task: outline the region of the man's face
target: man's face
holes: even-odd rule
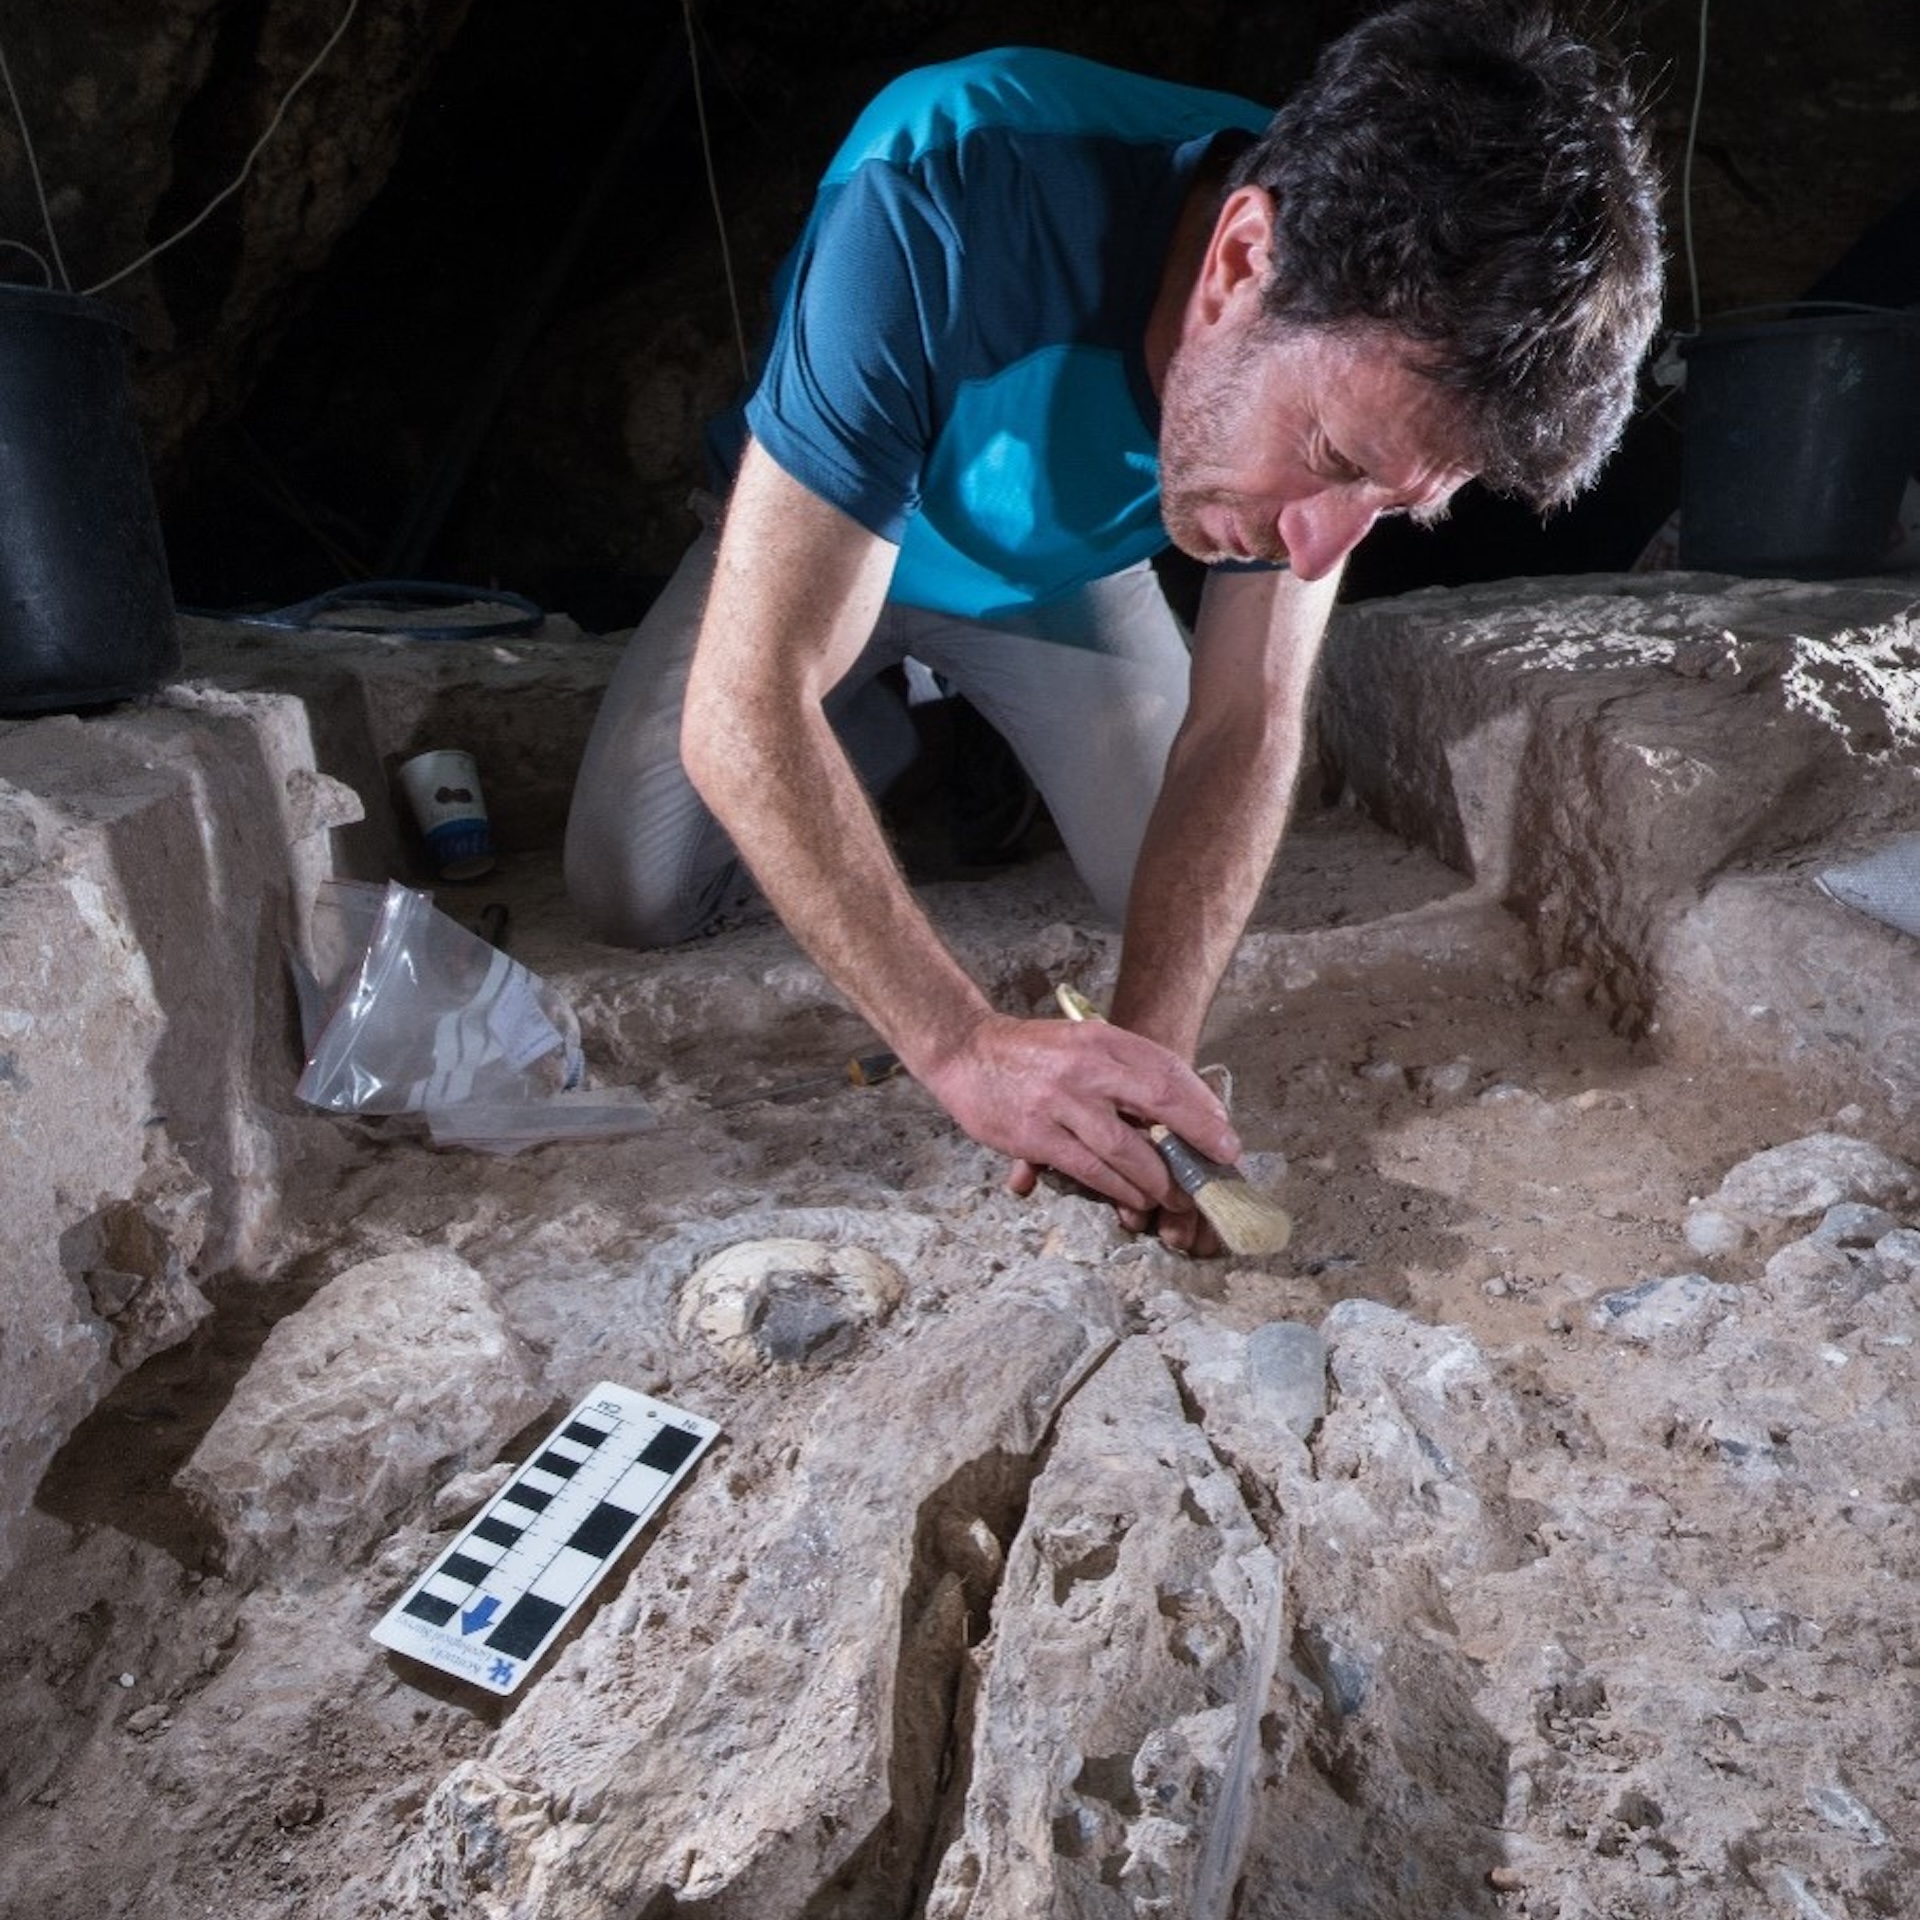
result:
[[[1453,493],[1472,476],[1455,451],[1459,439],[1444,393],[1409,369],[1395,342],[1379,334],[1351,338],[1313,331],[1276,332],[1262,323],[1192,333],[1176,350],[1166,369],[1159,448],[1163,518],[1173,543],[1200,560],[1285,560],[1303,581],[1331,574],[1381,515],[1405,511],[1423,522],[1440,517]]]

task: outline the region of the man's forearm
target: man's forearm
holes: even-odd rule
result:
[[[1217,989],[1259,896],[1287,823],[1303,757],[1305,724],[1314,668],[1336,586],[1241,576],[1212,581],[1196,639],[1193,697],[1175,744],[1134,877],[1113,1017],[1191,1060]]]
[[[681,741],[686,770],[802,947],[968,1133],[1029,1167],[1052,1166],[1135,1212],[1185,1202],[1135,1121],[1157,1118],[1216,1158],[1237,1146],[1223,1107],[1186,1061],[1144,1036],[1117,1026],[1019,1018],[996,1010],[939,938],[901,876],[870,803],[825,719],[821,701],[856,660],[878,617],[891,569],[892,549],[798,486],[751,444],[736,484],[686,695]]]
[[[1301,757],[1297,726],[1286,737],[1257,740],[1216,739],[1177,744],[1134,880],[1113,1018],[1157,1040],[1185,1058],[1192,1058],[1217,988],[1244,931],[1284,831]]]
[[[985,997],[939,938],[911,894],[870,805],[825,721],[812,709],[772,730],[746,719],[729,737],[722,770],[710,768],[702,792],[747,859],[770,902],[801,947],[919,1078],[940,1058],[964,1045],[968,1032],[990,1011]]]
[[[877,542],[845,536],[822,510],[768,468],[757,452],[732,510],[745,523],[722,549],[688,693],[681,749],[689,774],[794,938],[916,1074],[956,1048],[989,1010],[984,996],[939,939],[906,884],[870,802],[824,716],[821,701],[864,644],[884,593],[892,551]],[[807,579],[814,593],[800,598],[790,591],[794,579]]]

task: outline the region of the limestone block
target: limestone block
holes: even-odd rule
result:
[[[1369,812],[1527,910],[1545,964],[1586,966],[1610,1009],[1635,1028],[1661,1017],[1673,955],[1662,951],[1671,918],[1736,857],[1749,866],[1830,835],[1908,821],[1920,803],[1913,771],[1920,719],[1898,663],[1906,609],[1897,594],[1859,584],[1827,585],[1596,575],[1578,583],[1515,580],[1401,596],[1342,609],[1330,631],[1319,717],[1324,757]]]
[[[1848,1201],[1891,1208],[1920,1199],[1920,1170],[1866,1141],[1835,1133],[1821,1133],[1765,1150],[1728,1171],[1713,1199],[1719,1209],[1749,1220],[1782,1223],[1822,1216],[1829,1209]]]
[[[1509,1548],[1501,1524],[1510,1464],[1525,1454],[1519,1414],[1485,1355],[1464,1329],[1423,1324],[1398,1311],[1361,1298],[1337,1304],[1323,1323],[1336,1394],[1315,1451],[1319,1477],[1333,1500],[1348,1481],[1366,1513],[1365,1531],[1383,1541],[1441,1537],[1440,1553],[1461,1567],[1498,1563]]]
[[[383,1886],[393,1912],[439,1912],[451,1920],[570,1920],[578,1914],[697,1910],[712,1920],[761,1920],[811,1911],[850,1916],[904,1912],[941,1806],[1004,1545],[1014,1532],[1035,1454],[1062,1404],[1118,1334],[1113,1296],[1085,1271],[1057,1262],[925,1320],[909,1338],[877,1344],[857,1369],[785,1376],[779,1402],[797,1416],[770,1434],[730,1422],[725,1471],[696,1475],[620,1597],[596,1615],[482,1755],[441,1783]]]
[[[1910,1139],[1920,1110],[1920,943],[1850,911],[1822,894],[1806,873],[1724,874],[1680,906],[1659,934],[1655,964],[1661,983],[1656,1035],[1664,1053],[1712,1068],[1726,1062],[1776,1072],[1836,1107],[1859,1104],[1900,1127]]]
[[[291,1112],[292,1060],[283,957],[302,880],[325,866],[330,808],[314,806],[310,744],[298,704],[276,696],[174,691],[142,706],[0,725],[0,1139],[0,1299],[0,1548],[53,1453],[124,1371],[186,1333],[204,1313],[199,1276],[245,1269],[264,1253],[291,1166],[320,1176],[337,1157],[314,1123]]]
[[[290,1579],[355,1559],[435,1494],[444,1479],[489,1463],[508,1439],[547,1408],[549,1398],[530,1350],[513,1334],[482,1276],[450,1251],[424,1248],[374,1259],[337,1277],[303,1308],[279,1322],[176,1482],[221,1534],[228,1571]]]
[[[1462,1328],[1433,1324],[1368,1300],[1339,1303],[1322,1322],[1334,1392],[1313,1440],[1315,1476],[1281,1490],[1294,1527],[1287,1656],[1270,1702],[1266,1742],[1277,1759],[1291,1757],[1262,1794],[1244,1872],[1248,1911],[1341,1912],[1355,1877],[1368,1884],[1372,1911],[1465,1914],[1483,1910],[1490,1855],[1484,1835],[1498,1819],[1505,1782],[1501,1741],[1476,1704],[1484,1674],[1457,1634],[1453,1603],[1535,1557],[1525,1535],[1537,1514],[1512,1488],[1534,1450],[1505,1371]],[[1368,1782],[1352,1807],[1342,1782]]]
[[[132,1300],[94,1302],[83,1278],[61,1259],[62,1236],[132,1193],[147,1176],[150,1151],[164,1166],[171,1160],[154,1134],[153,1062],[168,1029],[150,965],[120,904],[97,837],[78,830],[63,808],[33,791],[17,759],[24,728],[0,728],[0,1379],[0,1563],[14,1518],[25,1509],[52,1454],[115,1379],[111,1320]],[[78,722],[57,729],[69,751],[82,744]],[[76,1243],[81,1268],[107,1267],[107,1258],[89,1259]]]
[[[1228,1912],[1244,1844],[1260,1717],[1276,1662],[1282,1602],[1278,1563],[1253,1524],[1233,1480],[1185,1413],[1171,1375],[1148,1339],[1129,1340],[1069,1406],[1008,1560],[974,1745],[963,1832],[944,1856],[927,1909],[938,1920],[1024,1920],[1024,1916],[1166,1916],[1171,1920],[1215,1920]]]
[[[1283,1511],[1291,1506],[1293,1494],[1311,1482],[1313,1470],[1306,1440],[1327,1409],[1327,1352],[1321,1333],[1298,1322],[1274,1321],[1243,1334],[1188,1311],[1169,1312],[1158,1342],[1215,1451]],[[1259,1515],[1273,1541],[1272,1512]]]
[[[1674,1357],[1697,1351],[1706,1339],[1716,1319],[1738,1308],[1740,1288],[1717,1282],[1701,1273],[1651,1277],[1630,1288],[1605,1294],[1596,1301],[1589,1315],[1589,1325],[1613,1338],[1629,1344],[1657,1349],[1663,1356]]]

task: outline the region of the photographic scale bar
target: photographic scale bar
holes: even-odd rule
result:
[[[593,1387],[479,1514],[372,1630],[374,1641],[498,1694],[513,1693],[604,1575],[719,1433],[716,1423],[604,1381]]]

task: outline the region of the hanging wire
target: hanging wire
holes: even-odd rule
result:
[[[293,99],[319,70],[347,30],[357,11],[359,0],[348,0],[346,11],[326,42],[281,98],[269,122],[247,154],[236,177],[207,203],[191,221],[118,271],[83,291],[93,296],[125,279],[195,231],[216,209],[243,187],[260,155],[276,133]]]
[[[743,383],[751,381],[750,360],[723,205],[719,191],[703,89],[692,0],[683,0],[683,15],[705,171],[718,234],[724,274]]]
[[[0,47],[0,78],[4,83],[20,134],[29,173],[36,193],[44,227],[61,287],[70,291],[72,284],[65,265],[29,126],[5,54],[4,47]],[[28,253],[40,263],[51,289],[55,275],[45,260],[33,249],[16,240],[1,243],[11,249]]]
[[[1706,75],[1709,0],[1702,0],[1700,5],[1695,87],[1684,154],[1682,185],[1682,213],[1684,244],[1691,296],[1694,326],[1697,332],[1703,322],[1694,241],[1692,206],[1693,201],[1692,184],[1693,164]]]
[[[6,239],[0,239],[0,250],[22,253],[32,259],[41,270],[44,288],[51,291],[54,287],[54,270],[46,258],[35,249],[25,243]]]

